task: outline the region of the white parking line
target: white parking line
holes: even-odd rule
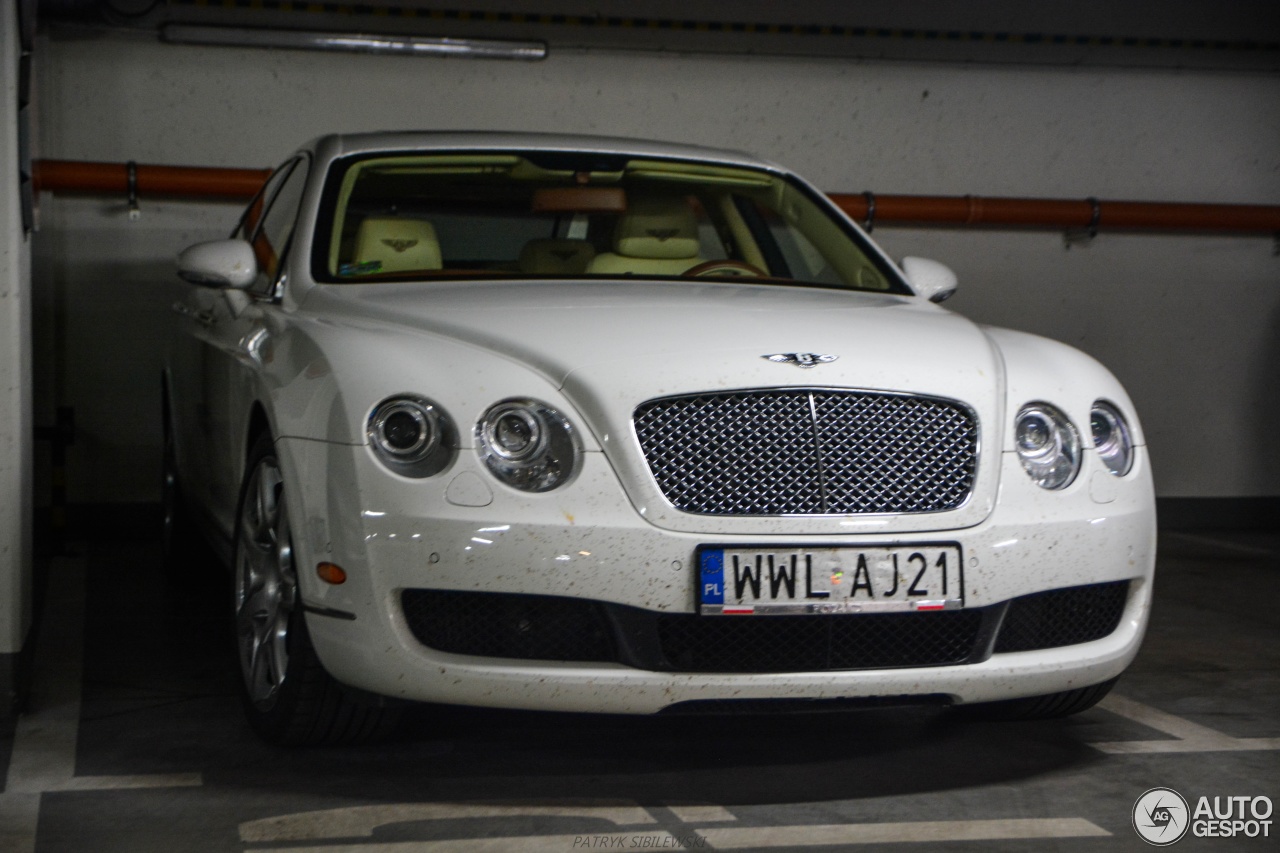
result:
[[[35,642],[31,696],[32,710],[17,720],[4,794],[0,793],[0,847],[6,853],[31,853],[35,848],[41,795],[50,792],[202,785],[201,774],[113,776],[75,776],[75,764],[81,704],[86,567],[83,560],[58,558],[51,563],[41,628]]]
[[[1082,818],[1052,818],[1048,819],[1024,819],[910,822],[869,824],[803,825],[796,826],[712,828],[697,831],[716,849],[734,849],[768,847],[792,849],[811,846],[860,844],[1043,839],[1110,836],[1109,832]]]
[[[361,806],[292,814],[247,822],[240,825],[240,838],[245,842],[297,841],[369,837],[379,827],[397,823],[440,820],[536,817],[573,818],[606,822],[614,827],[657,823],[648,811],[631,801],[616,802],[576,805],[567,803],[520,805],[480,803],[415,803]]]
[[[85,567],[82,561],[59,559],[51,565],[43,619],[34,650],[31,713],[22,715],[17,722],[5,792],[37,794],[65,782],[74,776],[76,746],[80,713],[83,647],[82,638],[85,608]]]
[[[668,805],[667,808],[683,823],[699,823],[732,822],[736,821],[735,816],[724,807],[719,805]]]
[[[198,787],[203,785],[202,773],[195,773],[77,776],[46,790],[46,792],[86,791],[116,790],[180,787]]]
[[[695,842],[681,848],[676,837],[665,831],[643,831],[620,833],[585,833],[578,835],[557,835],[477,838],[313,846],[255,848],[262,853],[381,853],[513,853],[571,853],[575,850],[610,849],[639,849],[676,851],[684,849],[699,849]]]
[[[1267,751],[1280,750],[1280,738],[1235,738],[1207,727],[1159,710],[1125,697],[1112,694],[1099,703],[1099,707],[1125,717],[1148,727],[1172,736],[1173,739],[1103,742],[1088,744],[1101,752],[1112,754],[1173,753],[1190,753],[1224,751]]]
[[[434,803],[371,806],[294,814],[249,822],[239,827],[242,841],[273,845],[248,849],[313,853],[391,853],[456,850],[465,853],[514,850],[529,851],[562,851],[576,849],[696,849],[709,846],[718,849],[767,848],[792,849],[820,845],[910,842],[1099,837],[1111,834],[1083,818],[1020,819],[817,825],[689,827],[687,831],[628,829],[628,825],[655,823],[653,816],[638,806],[511,806],[464,803]],[[393,842],[364,842],[284,847],[280,843],[370,838],[377,828],[397,823],[499,817],[549,817],[590,819],[594,823],[581,833]],[[668,806],[677,815],[722,822],[738,822],[734,815],[722,806]],[[600,831],[599,822],[611,823],[614,828]]]

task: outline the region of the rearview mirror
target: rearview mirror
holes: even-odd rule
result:
[[[956,274],[948,267],[936,261],[918,257],[903,257],[901,267],[908,282],[916,293],[932,302],[941,303],[953,295],[957,288],[958,282]]]
[[[248,241],[237,239],[227,239],[196,244],[184,250],[178,257],[178,275],[183,279],[194,284],[207,287],[244,289],[251,285],[257,277],[258,266],[252,245]]]
[[[537,212],[564,213],[596,213],[619,214],[627,211],[627,199],[623,189],[616,187],[576,187],[546,187],[535,190],[532,202],[532,211]]]

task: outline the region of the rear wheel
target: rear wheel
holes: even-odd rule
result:
[[[262,434],[253,446],[240,496],[234,542],[234,622],[247,718],[257,733],[270,742],[285,745],[353,743],[389,732],[398,717],[399,707],[387,700],[348,689],[332,678],[323,667],[309,639],[299,591],[289,519],[285,508],[283,475],[270,435]]]
[[[1093,707],[1107,695],[1118,681],[1118,677],[1096,685],[1051,694],[1004,701],[963,706],[959,709],[967,715],[985,719],[1006,720],[1039,720],[1065,717],[1085,711]]]

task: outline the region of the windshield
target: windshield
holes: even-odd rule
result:
[[[708,163],[571,152],[476,153],[373,155],[339,161],[329,172],[312,265],[317,281],[344,283],[470,277],[634,278],[715,277],[905,293],[910,292],[858,234],[801,186],[772,172]]]

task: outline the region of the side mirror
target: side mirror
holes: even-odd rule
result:
[[[901,263],[902,270],[908,282],[918,295],[936,303],[941,303],[954,294],[957,288],[958,280],[956,274],[948,267],[936,261],[918,257],[904,257]]]
[[[178,257],[178,274],[183,280],[205,287],[245,289],[254,282],[258,273],[258,266],[252,245],[247,241],[236,239],[227,239],[196,244],[185,249]]]

